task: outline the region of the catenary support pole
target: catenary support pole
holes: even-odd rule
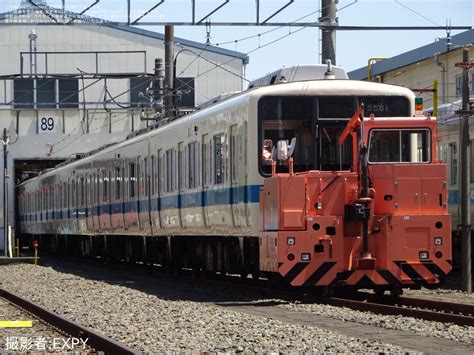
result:
[[[322,63],[326,63],[326,59],[330,59],[332,64],[336,66],[336,29],[332,26],[321,26],[322,52]],[[336,25],[336,0],[321,0],[321,15],[320,22],[329,24],[330,25]]]
[[[173,115],[173,105],[174,85],[173,80],[174,46],[174,26],[165,26],[165,85],[164,83],[165,91],[165,95],[164,99],[165,111],[166,115],[169,117]]]
[[[469,125],[469,65],[469,48],[463,48],[463,61],[466,65],[463,67],[462,100],[462,111],[460,115],[459,133],[460,149],[460,180],[461,226],[462,260],[462,290],[471,294],[472,290],[471,232],[470,213],[470,191],[469,186],[470,178]]]
[[[8,152],[7,148],[8,144],[8,139],[7,130],[8,129],[4,128],[2,140],[3,146],[3,165],[4,169],[3,178],[3,216],[4,224],[3,222],[4,232],[4,244],[5,256],[7,256],[8,246],[8,172],[7,168],[8,158]]]

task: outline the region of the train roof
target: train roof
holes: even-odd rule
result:
[[[150,138],[164,130],[171,129],[175,126],[188,123],[206,116],[220,111],[228,107],[246,102],[264,96],[269,96],[286,95],[290,96],[325,95],[337,95],[342,96],[354,94],[355,91],[359,95],[402,95],[414,98],[414,94],[410,89],[395,85],[345,79],[323,79],[319,80],[311,80],[286,83],[280,83],[273,85],[253,88],[242,92],[215,103],[201,110],[196,111],[190,114],[174,120],[167,120],[157,125],[156,129],[151,130],[143,134],[132,137],[123,141],[107,145],[91,152],[82,157],[72,161],[67,161],[56,168],[50,169],[37,176],[23,182],[17,186],[22,186],[37,179],[43,179],[55,172],[67,168],[74,168],[91,162],[93,157],[110,153],[116,149],[128,146],[140,141]]]

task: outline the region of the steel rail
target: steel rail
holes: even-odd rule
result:
[[[377,302],[382,302],[390,304],[395,304],[401,306],[422,308],[423,309],[435,310],[440,312],[463,315],[468,316],[474,316],[474,304],[458,303],[453,303],[445,301],[430,299],[424,299],[413,297],[400,297],[396,298],[388,297],[386,299],[382,298],[374,298],[372,295],[371,299],[373,299]]]
[[[27,300],[22,297],[12,293],[4,289],[0,288],[0,297],[2,297],[13,304],[30,313],[54,327],[74,337],[85,339],[88,338],[88,345],[98,351],[104,352],[106,354],[120,355],[137,354],[141,354],[136,350],[132,349],[114,340],[100,334],[79,324],[50,311],[47,309],[37,304]]]
[[[452,310],[466,308],[472,312],[472,306],[466,305],[454,304],[446,302],[420,302],[426,300],[415,300],[411,298],[400,297],[393,300],[393,304],[387,304],[386,300],[381,302],[373,301],[364,301],[342,298],[329,298],[323,302],[327,304],[340,307],[347,307],[355,310],[368,311],[385,315],[399,315],[407,317],[413,317],[426,320],[447,323],[447,322],[462,325],[474,326],[474,318],[471,313],[463,314],[459,314],[445,313],[438,311],[423,309],[412,308],[410,307],[432,308],[436,304],[444,304],[445,308],[451,306]]]

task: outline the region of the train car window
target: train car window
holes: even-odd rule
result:
[[[179,190],[181,191],[185,189],[185,180],[186,174],[185,169],[184,156],[185,154],[183,146],[183,142],[179,142],[181,143],[178,143],[178,158],[177,167],[178,167],[177,171],[177,175]]]
[[[150,182],[151,195],[154,196],[156,192],[156,158],[153,154],[151,157],[151,184]]]
[[[73,208],[76,208],[77,206],[77,182],[75,178],[73,178],[72,183],[72,197],[71,204]]]
[[[47,209],[48,211],[52,209],[52,188],[48,186],[47,189],[46,193],[47,201]]]
[[[59,195],[60,197],[59,190],[59,185],[55,185],[54,188],[54,209],[56,210],[58,209],[60,205],[59,204]]]
[[[430,131],[426,129],[387,129],[383,130],[375,129],[370,132],[369,143],[369,162],[374,163],[398,162],[415,163],[426,163],[431,160]]]
[[[58,199],[58,189],[57,185],[53,185],[52,197],[53,201],[52,207],[53,205],[53,211],[56,210],[57,203]]]
[[[449,163],[450,171],[450,184],[452,185],[456,185],[457,183],[458,161],[457,144],[455,143],[451,143],[449,144],[450,158],[450,165]]]
[[[165,160],[166,168],[165,166],[166,182],[166,192],[170,192],[174,190],[173,179],[174,176],[173,171],[174,161],[173,163],[174,157],[174,151],[175,150],[171,149],[166,151],[166,162]]]
[[[121,185],[122,179],[121,174],[121,170],[120,166],[116,166],[114,170],[115,174],[114,181],[115,179],[115,200],[120,200],[121,198]]]
[[[213,144],[214,154],[214,184],[220,184],[224,182],[225,164],[225,138],[223,134],[214,136]]]
[[[102,200],[103,202],[107,202],[108,200],[109,182],[108,173],[107,175],[107,170],[102,170],[102,179],[103,183],[102,184],[103,188],[102,193]]]
[[[89,204],[88,204],[91,208],[94,204],[94,197],[93,193],[94,185],[94,180],[93,175],[90,175],[89,177],[88,190],[89,200]]]
[[[144,196],[148,196],[150,192],[150,180],[148,177],[148,158],[143,158],[143,177],[142,179],[143,183],[142,188],[143,194]]]
[[[260,173],[264,176],[271,176],[271,170],[272,160],[277,161],[277,172],[288,172],[288,166],[287,160],[278,159],[277,154],[277,146],[285,143],[287,147],[294,137],[296,146],[293,152],[294,165],[295,171],[305,171],[313,168],[315,161],[314,153],[315,149],[316,134],[314,130],[316,126],[317,114],[317,99],[314,97],[288,97],[270,96],[261,98],[258,105],[259,137],[257,149],[259,156],[259,167]]]
[[[157,191],[156,189],[157,194],[161,194],[163,191],[164,185],[163,181],[164,177],[163,176],[162,155],[162,151],[160,148],[157,153],[157,165],[156,163],[157,170],[156,172],[157,176],[156,180],[157,186]]]
[[[94,173],[92,176],[92,206],[94,206],[98,205],[98,196],[97,192],[98,190],[98,186],[97,175]]]
[[[209,175],[210,177],[209,168],[209,150],[208,135],[206,134],[202,136],[202,159],[201,157],[202,163],[202,176],[203,186],[208,186],[209,184]]]
[[[237,163],[238,165],[237,151],[238,147],[237,146],[237,126],[235,125],[230,128],[231,133],[230,140],[230,171],[231,181],[233,182],[237,182],[238,178],[237,173]]]
[[[143,174],[142,169],[143,165],[140,158],[137,159],[136,174],[136,196],[139,197],[143,195]]]
[[[351,96],[329,96],[325,97],[318,97],[318,116],[320,119],[335,118],[349,118],[353,115],[356,110],[356,98]]]
[[[198,157],[197,144],[198,143],[194,142],[188,145],[188,170],[188,188],[192,189],[197,187],[197,175],[198,177],[197,165]]]
[[[443,142],[438,142],[437,145],[437,158],[445,163],[447,163],[447,153],[448,155],[447,148],[447,144]]]
[[[201,144],[198,142],[196,142],[196,150],[195,154],[196,160],[196,169],[195,176],[196,184],[195,182],[196,187],[199,187],[201,185],[202,177],[201,168],[202,170],[201,162],[201,158],[200,160],[201,154]]]
[[[60,193],[61,195],[61,207],[63,210],[66,206],[66,182],[63,182],[62,185]]]
[[[136,194],[136,190],[135,192],[136,186],[136,166],[135,162],[130,162],[128,166],[128,170],[129,172],[128,174],[129,178],[129,182],[128,186],[129,196],[128,196],[130,199],[135,198]]]
[[[79,194],[80,198],[79,205],[81,207],[83,207],[85,203],[85,184],[84,177],[81,177],[80,180],[80,185]]]
[[[87,207],[89,203],[90,200],[89,195],[89,175],[87,174],[86,173],[84,179],[83,177],[84,195],[84,207]]]

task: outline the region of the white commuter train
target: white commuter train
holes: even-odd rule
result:
[[[259,189],[272,171],[263,147],[268,149],[295,138],[294,161],[295,171],[348,169],[352,158],[351,142],[339,147],[337,140],[349,119],[363,101],[366,115],[385,116],[413,116],[415,95],[408,89],[392,85],[348,80],[322,79],[317,80],[283,83],[247,90],[182,118],[160,124],[157,128],[48,171],[19,185],[18,190],[20,234],[40,239],[45,248],[87,255],[99,255],[177,265],[181,267],[193,266],[216,271],[254,272],[258,269]],[[288,168],[283,163],[276,166],[279,172]]]
[[[452,223],[453,231],[455,236],[459,235],[460,198],[459,189],[459,181],[460,173],[458,168],[459,158],[459,117],[455,112],[461,109],[461,100],[452,103],[439,106],[438,129],[439,140],[438,145],[438,157],[448,165],[448,197],[449,211],[452,217]],[[470,145],[470,184],[471,226],[474,222],[474,117],[470,117],[469,121]],[[474,96],[470,101],[474,103]],[[455,250],[460,249],[456,247]]]

